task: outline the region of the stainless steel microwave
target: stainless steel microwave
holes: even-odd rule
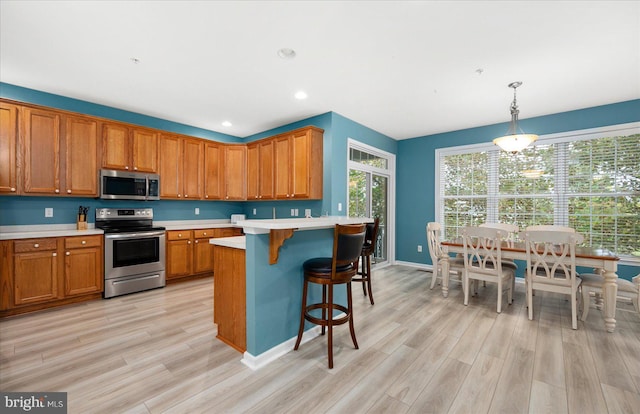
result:
[[[146,173],[110,170],[100,170],[100,198],[105,199],[144,200],[159,200],[159,187],[160,189],[159,175]]]

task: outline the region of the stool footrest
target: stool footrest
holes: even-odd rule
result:
[[[330,308],[328,303],[319,303],[313,304],[307,306],[306,310],[304,315],[305,319],[315,324],[322,326],[329,326],[329,319],[325,319],[316,317],[311,315],[310,311],[318,309],[321,309],[327,312],[327,317],[332,317],[332,310],[338,310],[344,312],[345,316],[339,317],[341,318],[332,319],[332,325],[338,325],[343,324],[348,322],[350,317],[348,311],[348,309],[344,306],[334,303],[332,309]]]

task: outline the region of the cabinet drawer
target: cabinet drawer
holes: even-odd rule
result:
[[[190,230],[178,230],[174,231],[167,231],[166,239],[169,240],[184,240],[192,238],[192,231]]]
[[[101,245],[102,236],[79,236],[77,237],[71,237],[65,238],[65,249],[73,249],[85,247],[97,247]]]
[[[216,231],[214,237],[229,237],[238,236],[242,235],[242,229],[233,227],[230,227],[226,228],[221,228],[215,229]]]
[[[15,240],[14,243],[14,252],[17,253],[34,252],[52,250],[56,250],[57,246],[57,238],[44,238],[42,239],[37,239]]]
[[[215,233],[215,229],[197,229],[199,230],[194,230],[194,238],[198,239],[203,238],[213,238]]]

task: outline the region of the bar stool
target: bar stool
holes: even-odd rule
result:
[[[379,218],[375,218],[374,223],[366,223],[366,231],[365,240],[362,248],[361,255],[362,269],[356,273],[362,277],[354,277],[351,281],[358,282],[362,282],[363,292],[366,297],[367,295],[367,289],[371,305],[374,305],[374,301],[372,293],[371,274],[371,257],[374,253],[375,246],[379,227]]]
[[[356,349],[358,349],[354,328],[352,314],[352,298],[351,281],[357,270],[357,265],[365,238],[365,225],[336,225],[334,230],[333,255],[329,258],[325,257],[309,259],[303,263],[304,280],[299,330],[294,350],[298,350],[304,330],[305,320],[321,326],[324,336],[326,326],[328,331],[328,369],[333,368],[333,353],[332,349],[333,341],[333,326],[343,324],[348,322],[352,340]],[[322,303],[307,304],[308,283],[314,283],[322,285]],[[334,303],[334,286],[339,284],[346,284],[347,294],[347,307]],[[321,319],[311,315],[311,311],[321,309]],[[334,319],[334,311],[344,312],[344,316]]]

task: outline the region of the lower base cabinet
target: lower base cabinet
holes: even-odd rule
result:
[[[214,245],[214,322],[218,327],[217,338],[240,352],[246,352],[246,265],[245,260],[246,250]]]
[[[227,227],[229,228],[214,228],[190,230],[173,230],[167,231],[166,240],[166,277],[168,282],[180,280],[194,276],[210,274],[214,271],[214,259],[212,246],[209,242],[209,239],[213,238],[237,236],[243,234],[240,228]]]
[[[23,239],[0,241],[0,316],[8,316],[101,297],[103,289],[103,237],[98,235],[68,237]]]

